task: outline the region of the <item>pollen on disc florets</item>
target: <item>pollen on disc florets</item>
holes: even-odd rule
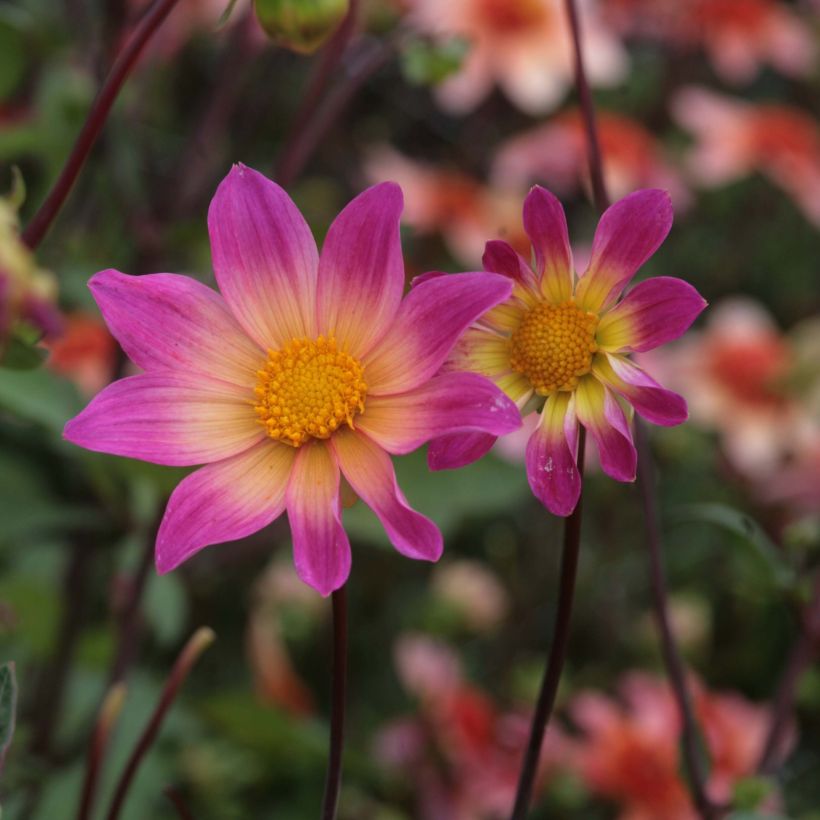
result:
[[[525,376],[538,394],[546,396],[556,391],[574,390],[580,377],[590,372],[593,354],[597,349],[595,334],[599,316],[581,310],[574,302],[568,301],[558,305],[542,302],[529,310],[511,337],[510,363],[513,370]]]
[[[256,413],[271,438],[299,447],[311,438],[328,439],[344,422],[353,427],[355,416],[364,411],[367,387],[362,366],[358,360],[344,351],[340,351],[334,338],[320,336],[314,340],[306,338],[294,339],[278,351],[268,351],[268,359],[263,369],[258,371]]]

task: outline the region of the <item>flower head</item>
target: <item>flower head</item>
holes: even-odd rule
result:
[[[421,30],[437,36],[466,38],[470,43],[470,51],[461,69],[440,85],[438,97],[443,107],[455,113],[465,113],[475,108],[490,92],[496,82],[517,107],[530,114],[543,113],[556,107],[572,83],[573,70],[571,45],[567,33],[560,0],[408,0],[410,20]],[[601,25],[596,17],[587,15],[584,35],[587,42],[588,70],[593,84],[612,85],[620,81],[626,72],[628,60],[623,48]]]
[[[527,446],[526,462],[530,485],[535,495],[555,514],[568,515],[576,505],[582,481],[576,464],[579,423],[585,427],[597,444],[603,471],[620,482],[635,478],[636,454],[622,402],[628,402],[645,419],[660,425],[677,425],[688,417],[684,399],[661,386],[627,358],[629,353],[647,351],[680,336],[707,304],[693,287],[678,278],[659,277],[640,283],[619,302],[618,297],[640,267],[655,252],[670,230],[673,217],[668,195],[658,190],[642,190],[623,199],[604,212],[594,238],[589,265],[583,276],[575,277],[563,208],[552,194],[536,185],[524,201],[524,224],[535,253],[535,270],[504,241],[489,241],[484,257],[485,269],[505,274],[516,283],[511,298],[490,311],[463,335],[448,363],[448,370],[478,372],[491,378],[522,408],[540,412],[540,421]],[[446,436],[431,444],[429,458],[432,469],[460,466],[478,458],[494,444],[494,437],[484,433],[465,436]]]
[[[350,567],[350,545],[341,522],[340,476],[380,519],[396,549],[413,558],[436,560],[442,551],[442,535],[432,522],[410,508],[398,487],[389,454],[408,453],[432,437],[453,430],[483,430],[499,435],[521,424],[515,406],[490,382],[473,374],[436,374],[461,332],[482,313],[510,294],[511,282],[488,272],[442,276],[418,286],[403,300],[404,273],[399,234],[402,194],[394,183],[370,187],[347,206],[330,227],[320,257],[307,223],[282,189],[253,170],[237,165],[216,191],[208,217],[214,268],[221,295],[190,278],[169,274],[131,277],[109,269],[96,275],[89,284],[110,329],[132,360],[146,372],[112,383],[66,426],[65,437],[86,448],[169,465],[206,465],[183,480],[171,496],[157,537],[156,556],[158,571],[168,572],[207,545],[241,538],[261,529],[287,510],[298,574],[325,595],[345,583]]]

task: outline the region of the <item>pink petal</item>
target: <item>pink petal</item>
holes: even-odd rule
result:
[[[255,415],[251,402],[252,394],[247,389],[196,374],[163,372],[139,374],[114,382],[97,395],[81,413],[65,425],[64,435],[66,439],[84,448],[166,465],[187,466],[215,462],[243,452],[262,439],[265,434]]]
[[[630,482],[635,479],[637,458],[628,423],[621,408],[613,394],[593,376],[582,378],[576,391],[576,411],[578,419],[589,432],[596,442],[603,471],[608,475],[618,481]]]
[[[394,183],[382,183],[366,190],[347,205],[331,225],[324,243],[319,264],[318,301],[320,332],[334,335],[341,348],[358,357],[363,356],[388,329],[398,310],[405,283],[404,267],[400,241],[399,224],[403,206],[402,190]]]
[[[132,361],[146,371],[161,368],[200,373],[237,384],[252,386],[257,382],[256,372],[264,361],[264,354],[246,335],[218,293],[189,277],[172,274],[129,276],[114,270],[105,270],[92,277],[89,286],[108,326]]]
[[[316,336],[315,301],[318,254],[314,239],[306,222],[284,190],[261,174],[243,165],[235,165],[220,185],[211,203],[208,219],[214,270],[220,290],[235,317],[251,338],[264,349],[281,347],[292,339]]]
[[[596,335],[599,347],[614,351],[645,352],[678,338],[688,329],[707,304],[696,289],[681,279],[670,277],[656,277],[640,283],[618,304],[601,319]]]
[[[442,534],[431,520],[411,509],[397,484],[392,463],[387,453],[377,444],[362,434],[346,429],[335,434],[331,440],[342,472],[354,491],[374,512],[384,527],[391,542],[399,552],[410,558],[433,561],[437,561],[443,550]]]
[[[469,433],[442,436],[431,441],[428,450],[428,466],[430,470],[437,471],[448,469],[457,469],[468,465],[480,459],[489,452],[497,440],[496,436],[484,433]]]
[[[622,357],[614,355],[604,357],[596,357],[593,367],[593,373],[607,385],[625,397],[639,414],[652,423],[664,426],[673,426],[684,422],[688,417],[687,404],[683,397],[662,387],[640,368]]]
[[[525,199],[523,213],[524,228],[531,241],[536,259],[536,270],[541,280],[541,292],[555,303],[560,303],[572,297],[572,258],[564,209],[556,197],[550,191],[535,185]]]
[[[635,192],[612,205],[602,216],[595,234],[589,267],[578,283],[576,290],[576,300],[585,311],[598,312],[614,303],[623,289],[639,269],[654,253],[666,238],[672,226],[673,212],[669,195],[662,190],[649,189]]]
[[[171,494],[157,537],[156,548],[157,572],[164,573],[171,571],[206,546],[235,540],[251,535],[269,524],[283,512],[285,493],[291,468],[297,451],[293,448],[270,440],[265,440],[240,454],[201,468],[185,478]]]
[[[432,278],[413,288],[403,301],[391,328],[365,361],[365,379],[369,387],[369,394],[380,395],[405,392],[422,384],[438,371],[457,340],[467,327],[489,309],[509,296],[512,290],[512,282],[503,276],[487,273],[463,273]]]
[[[502,391],[486,378],[473,373],[451,372],[437,376],[421,386],[406,393],[387,396],[375,396],[368,399],[365,413],[356,418],[356,426],[387,451],[394,454],[409,453],[434,437],[457,432],[486,432],[496,436],[506,434],[520,427],[521,421],[517,406]]]
[[[286,495],[287,510],[292,534],[295,567],[300,578],[325,596],[342,586],[348,578],[351,564],[350,543],[341,522],[340,483],[339,465],[325,441],[314,440],[300,447],[294,464]]]
[[[507,276],[518,284],[534,294],[538,294],[538,283],[532,270],[525,260],[513,247],[503,240],[491,240],[486,243],[482,261],[482,265],[486,271],[496,273]]]
[[[549,511],[558,516],[569,516],[576,507],[581,491],[581,479],[577,464],[577,422],[569,393],[555,393],[549,396],[541,413],[539,425],[529,440],[526,451],[526,466],[529,483],[533,493]]]

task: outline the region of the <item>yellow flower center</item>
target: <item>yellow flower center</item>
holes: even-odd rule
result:
[[[599,316],[581,310],[571,301],[558,305],[543,302],[530,309],[525,315],[520,325],[512,334],[510,362],[513,370],[525,376],[538,394],[546,396],[556,391],[571,391],[577,386],[579,377],[590,372],[593,353],[598,349],[594,338]]]
[[[266,364],[258,373],[256,414],[271,438],[298,447],[312,438],[326,439],[345,422],[353,427],[353,418],[364,410],[367,386],[363,379],[363,367],[357,359],[338,349],[335,339],[319,336],[316,340],[294,339],[281,349],[269,352]]]

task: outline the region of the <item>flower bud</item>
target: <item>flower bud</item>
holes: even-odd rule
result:
[[[334,32],[348,12],[350,0],[254,0],[256,15],[262,27],[271,39],[278,44],[302,54],[310,54],[316,51]]]

